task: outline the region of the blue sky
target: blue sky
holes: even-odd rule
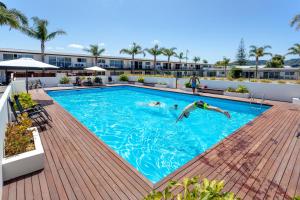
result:
[[[144,48],[153,46],[156,42],[165,47],[177,47],[178,51],[190,50],[189,57],[198,56],[212,63],[226,56],[234,60],[237,48],[241,38],[244,38],[247,49],[251,45],[272,45],[272,53],[285,54],[292,45],[300,42],[300,33],[289,26],[289,22],[293,16],[300,12],[300,0],[294,0],[176,0],[70,0],[1,0],[10,8],[16,8],[22,11],[29,17],[35,16],[48,19],[50,23],[49,30],[55,30],[62,27],[68,34],[47,43],[47,50],[69,52],[83,52],[79,47],[97,43],[105,47],[108,55],[119,55],[120,48],[126,48],[134,41],[138,43]],[[0,47],[39,50],[39,42],[13,30],[10,31],[7,27],[0,27]]]

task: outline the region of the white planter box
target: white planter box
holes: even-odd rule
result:
[[[188,88],[184,87],[183,89],[182,87],[182,90],[190,92],[192,92],[192,88]]]
[[[58,84],[58,87],[73,87],[73,84]]]
[[[300,105],[300,98],[293,98],[292,103],[295,104]]]
[[[155,84],[155,87],[162,88],[166,88],[169,87],[165,84],[166,85],[162,84]]]
[[[135,85],[143,86],[143,83],[137,82],[135,82]]]
[[[24,175],[40,170],[44,168],[44,156],[45,158],[44,152],[41,141],[38,131],[36,127],[33,127],[33,135],[35,147],[35,150],[30,151],[13,156],[5,158],[3,158],[2,162],[3,176],[3,180],[5,181]]]
[[[242,93],[230,92],[226,91],[225,90],[224,95],[229,96],[236,97],[245,98],[249,98],[250,94],[248,93]]]

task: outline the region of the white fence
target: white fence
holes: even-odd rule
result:
[[[7,87],[5,91],[1,97],[0,102],[0,200],[2,196],[3,179],[2,170],[2,161],[4,154],[3,149],[4,151],[4,140],[5,136],[6,126],[9,121],[11,121],[10,108],[7,101],[8,97],[10,97],[13,93],[24,92],[25,90],[25,82],[23,81],[14,81]]]
[[[250,82],[245,81],[243,82],[236,81],[214,80],[201,80],[201,84],[213,89],[222,89],[224,90],[230,87],[236,88],[239,84],[247,87],[249,91],[253,94],[253,97],[257,98],[261,98],[264,96],[265,99],[283,101],[292,102],[292,98],[296,97],[300,98],[300,84],[288,84],[272,83]],[[150,83],[166,83],[169,88],[176,88],[176,79],[174,78],[157,77],[145,76],[143,81]],[[58,73],[56,77],[33,77],[28,80],[40,80],[47,87],[54,87],[58,85],[59,81],[64,74],[60,74]],[[184,88],[184,83],[189,80],[185,78],[181,78],[177,80],[177,88]],[[139,76],[129,76],[129,81],[137,81]],[[106,76],[101,76],[103,83],[108,83],[108,77]],[[113,82],[118,82],[119,76],[112,76]],[[71,77],[72,82],[75,82],[75,77]],[[16,80],[25,80],[25,78],[19,78]]]
[[[201,85],[205,85],[209,88],[216,89],[221,89],[225,90],[229,87],[236,88],[240,85],[246,86],[254,98],[260,98],[264,97],[265,99],[281,101],[292,102],[292,98],[296,97],[300,99],[300,84],[293,84],[287,83],[289,84],[272,83],[250,82],[245,81],[243,82],[236,81],[214,80],[200,80]],[[154,83],[163,82],[167,84],[169,88],[176,88],[176,78],[152,77],[146,77],[145,75],[144,80],[146,82]],[[190,80],[186,78],[178,78],[177,81],[177,88],[184,88],[185,86],[184,84]],[[129,81],[137,81],[138,76],[129,76]],[[112,79],[117,80],[118,78],[117,76]]]

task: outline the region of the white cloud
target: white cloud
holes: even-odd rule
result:
[[[152,44],[157,45],[155,44],[159,44],[162,43],[158,40],[154,40],[153,39]]]
[[[54,49],[58,50],[62,50],[66,48],[62,47],[57,47]]]
[[[79,49],[83,49],[85,47],[83,45],[72,43],[73,44],[69,44],[68,47],[71,48]]]
[[[105,46],[105,43],[100,43],[97,45],[101,46]]]
[[[54,48],[52,47],[46,47],[46,49],[51,50]]]

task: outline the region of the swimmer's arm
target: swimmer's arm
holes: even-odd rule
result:
[[[229,113],[229,112],[221,110],[220,108],[212,106],[208,106],[207,109],[208,110],[210,110],[218,112],[223,114],[230,119],[231,117]]]
[[[177,124],[177,122],[182,120],[184,116],[184,112],[182,112],[180,116],[177,118],[176,122]]]

